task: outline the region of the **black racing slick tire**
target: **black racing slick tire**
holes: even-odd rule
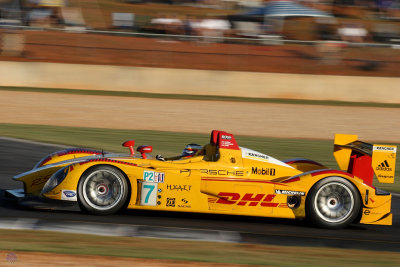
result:
[[[306,202],[306,218],[310,220],[315,225],[322,228],[333,229],[343,228],[354,222],[358,218],[361,207],[361,199],[358,191],[352,183],[341,177],[328,177],[316,183],[309,192]]]
[[[129,187],[126,178],[120,170],[111,166],[103,165],[95,166],[87,170],[81,177],[78,184],[78,201],[82,210],[94,215],[109,215],[118,212],[126,203],[129,193]]]

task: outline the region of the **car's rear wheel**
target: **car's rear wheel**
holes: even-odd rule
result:
[[[348,181],[339,177],[330,177],[322,180],[315,184],[308,194],[306,205],[306,216],[316,225],[323,228],[336,229],[345,227],[355,221],[359,214],[361,206],[361,202],[359,194],[356,188]]]
[[[100,215],[106,215],[115,213],[123,207],[128,197],[128,185],[124,175],[116,168],[109,166],[102,165],[93,167],[84,173],[80,179],[78,186],[78,200],[81,208],[89,213]]]

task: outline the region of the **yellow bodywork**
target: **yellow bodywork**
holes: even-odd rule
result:
[[[390,211],[391,195],[376,195],[374,188],[363,183],[363,180],[343,171],[327,170],[324,166],[305,161],[296,161],[285,163],[260,153],[242,148],[238,149],[230,149],[218,148],[218,160],[214,161],[208,154],[185,159],[170,161],[160,161],[153,158],[146,159],[129,156],[100,156],[94,159],[71,164],[67,163],[46,168],[55,164],[61,160],[54,156],[43,166],[44,170],[23,175],[17,179],[25,182],[25,191],[29,194],[39,194],[41,189],[51,174],[63,167],[66,177],[61,183],[49,192],[42,194],[44,198],[63,200],[62,191],[68,191],[77,192],[79,180],[84,172],[94,166],[103,165],[110,165],[120,170],[126,177],[129,182],[131,194],[129,198],[128,209],[158,210],[168,211],[213,213],[301,219],[306,216],[306,200],[311,189],[317,182],[327,177],[338,177],[350,181],[358,191],[362,206],[360,222],[368,224],[381,224],[390,225],[392,219]],[[341,169],[347,169],[351,149],[335,150],[334,154]],[[63,161],[93,155],[89,153],[77,154],[72,153],[61,155]],[[357,136],[338,136],[338,143],[343,144],[357,140]],[[301,202],[294,208],[288,205],[288,198],[293,195],[297,196]]]

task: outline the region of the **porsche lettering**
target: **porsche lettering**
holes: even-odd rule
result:
[[[226,170],[215,170],[201,169],[200,172],[204,174],[212,175],[229,176],[244,176],[244,171]]]

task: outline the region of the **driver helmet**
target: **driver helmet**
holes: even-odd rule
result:
[[[197,144],[189,144],[187,145],[186,145],[183,151],[181,156],[184,157],[193,157],[196,153],[198,151],[202,149],[202,146]]]

